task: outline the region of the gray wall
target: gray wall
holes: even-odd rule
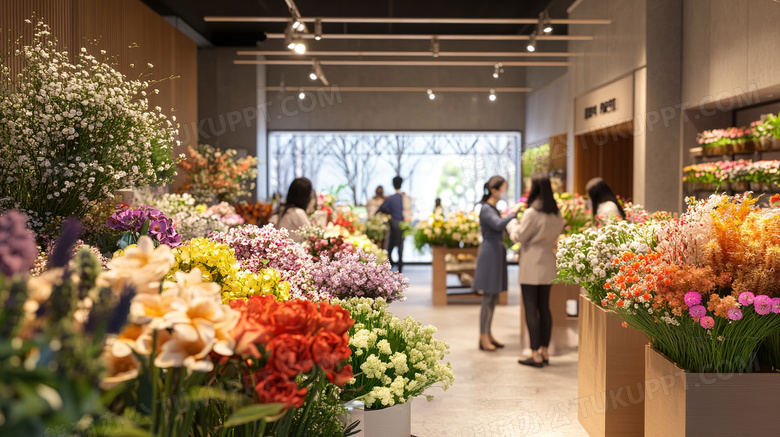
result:
[[[547,143],[551,136],[567,132],[572,112],[569,105],[569,75],[564,74],[540,89],[536,90],[527,97],[525,145],[529,148]]]
[[[573,35],[595,35],[594,41],[570,41],[569,51],[578,54],[571,59],[570,75],[570,95],[575,97],[599,87],[644,66],[646,62],[645,44],[646,38],[646,0],[585,0],[572,11],[570,18],[579,18],[612,19],[611,25],[569,25],[569,32]]]
[[[199,142],[237,150],[240,155],[256,155],[258,146],[257,123],[258,116],[262,119],[262,111],[258,111],[257,94],[257,69],[253,66],[234,65],[233,61],[236,57],[237,48],[200,48],[198,52],[199,81],[198,92],[199,122],[197,128],[199,135]]]
[[[309,95],[303,102],[297,102],[298,86],[320,85],[308,78],[310,66],[267,66],[267,86],[277,86],[284,82],[287,92],[268,92],[267,97],[270,104],[268,130],[398,130],[402,131],[483,130],[523,131],[525,122],[526,95],[519,93],[497,93],[497,101],[489,102],[487,93],[454,93],[436,92],[436,86],[525,87],[526,67],[507,67],[499,79],[492,78],[493,67],[413,67],[323,66],[324,74],[333,86],[408,86],[431,87],[437,98],[431,102],[425,92],[404,93],[372,92],[340,92],[336,95],[324,92],[332,101],[317,95],[316,103]],[[309,50],[327,51],[344,50],[403,50],[428,51],[428,41],[323,41],[309,44]],[[475,50],[520,50],[520,43],[442,41],[440,51]],[[262,50],[277,50],[273,42],[267,42]],[[418,60],[433,60],[427,57],[414,57]],[[368,56],[363,59],[387,59]],[[445,60],[457,60],[448,56]]]
[[[780,45],[780,6],[777,2],[764,0],[684,0],[683,65],[683,100],[694,105],[709,97],[719,98],[746,92],[752,88],[763,89],[780,84],[780,57],[777,52]]]
[[[569,34],[574,35],[594,35],[594,41],[569,41],[569,52],[576,54],[570,60],[569,75],[569,98],[567,111],[569,112],[568,135],[569,150],[568,157],[567,186],[570,191],[573,186],[573,148],[575,134],[573,114],[576,98],[588,92],[599,88],[617,79],[643,68],[646,63],[646,0],[583,0],[571,13],[569,18],[604,18],[612,20],[611,25],[569,25]],[[634,137],[635,167],[634,175],[644,178],[642,170],[637,171],[636,167],[644,162],[636,154],[645,155],[645,136],[642,134]],[[645,102],[645,85],[640,81],[633,97],[635,102]],[[634,200],[644,202],[643,184],[638,184],[635,177],[634,188]],[[639,108],[635,107],[635,113],[644,113],[644,107]]]

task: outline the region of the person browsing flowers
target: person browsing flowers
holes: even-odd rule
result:
[[[493,338],[491,332],[491,325],[496,303],[500,292],[507,290],[507,273],[506,250],[503,239],[503,233],[508,223],[512,220],[522,204],[517,204],[510,209],[507,217],[503,218],[496,207],[497,202],[507,195],[508,184],[502,176],[493,176],[484,186],[483,197],[481,201],[480,224],[483,240],[479,248],[476,268],[472,290],[483,292],[483,298],[480,317],[480,335],[479,346],[480,350],[492,351],[505,346]]]
[[[521,364],[539,368],[548,363],[548,349],[552,328],[552,320],[549,304],[550,285],[556,276],[556,258],[555,249],[560,235],[565,226],[554,197],[549,177],[543,173],[532,176],[532,183],[527,202],[528,208],[523,214],[521,219],[511,221],[507,227],[511,239],[515,242],[520,243],[521,253],[519,261],[519,280],[532,352],[532,358],[517,361]]]

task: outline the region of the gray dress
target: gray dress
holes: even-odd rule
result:
[[[515,217],[511,215],[502,219],[496,207],[484,202],[480,214],[480,224],[483,240],[479,248],[476,269],[472,289],[476,291],[482,291],[486,294],[496,294],[507,290],[507,277],[506,248],[503,237],[506,226]]]

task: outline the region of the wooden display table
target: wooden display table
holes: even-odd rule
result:
[[[478,247],[462,248],[452,248],[440,246],[432,246],[433,255],[432,272],[432,300],[434,306],[443,306],[448,304],[448,298],[465,300],[467,298],[474,299],[477,295],[470,291],[470,284],[459,287],[450,287],[450,289],[455,289],[468,290],[467,292],[455,293],[448,293],[447,280],[447,274],[460,274],[465,273],[473,276],[476,263],[476,258],[478,251]],[[446,255],[470,255],[474,257],[474,263],[469,263],[455,264],[446,262]],[[499,304],[507,305],[507,294],[504,290],[499,297]]]
[[[554,355],[576,350],[578,345],[578,316],[569,316],[566,311],[567,301],[571,300],[578,301],[582,289],[577,285],[553,284],[551,288],[549,305],[552,315],[552,328],[551,339],[549,347],[549,354]],[[530,351],[530,339],[526,323],[525,314],[525,310],[522,298],[522,288],[521,288],[520,311],[520,341],[521,349],[525,352]]]

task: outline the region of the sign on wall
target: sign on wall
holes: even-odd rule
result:
[[[629,75],[589,93],[580,96],[575,99],[575,133],[579,134],[623,123],[633,118],[633,97],[634,93],[633,75]]]

